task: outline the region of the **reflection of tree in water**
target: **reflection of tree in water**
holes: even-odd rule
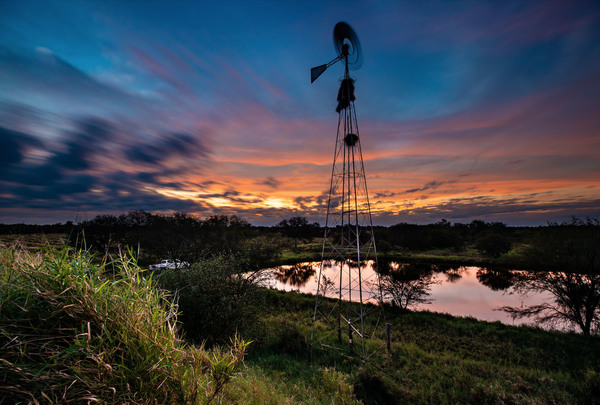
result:
[[[463,274],[467,271],[467,268],[462,266],[457,268],[445,265],[433,265],[432,268],[434,272],[445,273],[447,282],[454,283],[461,279]]]
[[[381,288],[385,300],[390,300],[393,305],[405,310],[420,304],[428,304],[432,302],[430,295],[431,285],[440,283],[434,279],[433,269],[431,265],[412,264],[400,264],[393,262],[379,262],[378,272],[381,278]]]
[[[300,263],[289,268],[279,267],[274,273],[275,279],[283,283],[285,283],[295,287],[303,287],[308,281],[310,277],[314,275],[316,271],[310,263]]]
[[[566,321],[579,327],[582,332],[587,335],[600,332],[600,275],[580,274],[561,272],[527,272],[518,275],[514,287],[516,291],[522,293],[549,291],[553,296],[552,302],[545,302],[541,304],[524,307],[502,307],[501,309],[517,318],[532,317],[538,322],[558,326]]]
[[[488,287],[494,291],[503,291],[508,289],[514,285],[515,281],[515,273],[509,270],[496,270],[485,268],[481,268],[477,270],[476,276],[480,283]]]
[[[516,317],[534,317],[538,322],[559,324],[566,322],[576,325],[586,335],[600,333],[600,222],[596,220],[581,221],[574,218],[570,223],[550,225],[531,242],[526,256],[535,266],[558,270],[554,272],[519,273],[514,290],[524,292],[534,292],[549,291],[553,296],[553,301],[522,308],[507,307],[501,308]]]
[[[330,279],[324,274],[323,273],[319,289],[319,295],[325,297],[331,297],[336,295],[339,293],[339,289],[336,288],[336,285],[334,281]]]

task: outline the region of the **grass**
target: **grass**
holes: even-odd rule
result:
[[[314,296],[263,289],[258,322],[249,329],[239,331],[246,340],[233,338],[232,343],[207,349],[204,345],[193,346],[179,337],[174,300],[157,289],[151,277],[126,256],[112,263],[96,263],[83,253],[66,250],[26,250],[3,248],[0,258],[0,403],[122,403],[139,404],[162,403],[307,404],[457,404],[600,404],[600,338],[520,326],[511,326],[428,312],[402,312],[389,307],[385,314],[392,327],[391,354],[384,350],[383,342],[372,339],[368,342],[371,354],[368,363],[314,347],[312,364],[307,363],[307,343],[311,330]]]
[[[321,259],[321,255],[323,243],[322,238],[313,238],[312,240],[299,243],[295,247],[282,250],[281,254],[274,259],[273,265],[280,265],[300,262],[301,261],[316,261]]]
[[[208,403],[220,398],[221,392],[242,360],[248,343],[235,338],[229,347],[216,347],[211,350],[186,344],[177,335],[176,306],[152,285],[152,278],[145,278],[130,257],[121,257],[112,267],[117,270],[107,275],[105,264],[93,264],[85,254],[64,249],[60,251],[28,251],[3,248],[0,255],[0,382],[0,396],[12,403],[126,403],[147,404],[162,403],[187,404]]]
[[[68,234],[56,233],[37,233],[33,234],[0,234],[0,246],[18,246],[26,249],[33,248],[37,248],[41,246],[50,246],[56,248],[62,248],[68,238]]]
[[[236,383],[227,387],[226,398],[237,403],[323,403],[361,403],[453,404],[512,403],[535,404],[551,403],[588,404],[600,403],[600,338],[569,334],[522,326],[518,327],[428,312],[401,312],[388,308],[387,320],[392,323],[392,349],[389,355],[381,342],[372,342],[372,348],[378,348],[365,366],[359,361],[315,350],[313,365],[308,365],[306,358],[306,342],[310,332],[314,298],[303,294],[266,291],[269,296],[263,319],[264,332],[251,347],[241,374],[235,377]],[[257,386],[252,392],[239,390],[239,386]],[[323,377],[324,370],[329,370],[330,377]]]

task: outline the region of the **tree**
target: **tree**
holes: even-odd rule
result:
[[[476,246],[477,249],[483,252],[488,256],[495,258],[497,258],[506,253],[511,249],[511,240],[501,234],[491,233],[484,236],[477,241]]]
[[[202,225],[200,230],[203,245],[205,251],[203,255],[205,257],[218,252],[238,252],[244,248],[244,242],[248,237],[251,227],[249,223],[243,219],[236,216],[217,215],[206,218]]]
[[[592,331],[599,329],[600,315],[600,276],[596,275],[561,272],[538,272],[523,273],[518,276],[518,280],[515,284],[515,291],[523,293],[534,292],[550,292],[553,296],[553,301],[525,307],[503,307],[502,310],[518,318],[533,317],[539,323],[559,324],[563,322],[574,324],[586,335],[590,335]]]
[[[276,226],[282,230],[285,236],[298,240],[304,240],[309,239],[316,236],[316,231],[320,228],[319,224],[315,222],[311,224],[305,217],[300,216],[296,216],[289,219],[283,220],[279,222]]]

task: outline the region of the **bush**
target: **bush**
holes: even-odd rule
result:
[[[152,280],[143,277],[134,262],[124,257],[116,265],[118,272],[107,280],[104,266],[90,264],[89,257],[66,250],[36,255],[4,248],[0,254],[0,345],[3,349],[0,365],[0,397],[10,398],[16,402],[76,403],[91,402],[120,403],[174,403],[192,404],[210,401],[217,396],[243,358],[247,343],[236,339],[231,346],[208,351],[201,347],[188,346],[177,337],[176,307],[152,286]]]
[[[502,235],[496,234],[488,234],[477,241],[476,246],[477,249],[483,252],[488,256],[495,258],[497,258],[506,253],[511,249],[511,241],[506,237]]]
[[[398,403],[398,398],[392,393],[390,389],[381,377],[372,371],[362,368],[361,369],[358,376],[358,380],[354,386],[354,393],[361,402],[367,404],[393,404]]]
[[[206,342],[210,345],[225,342],[237,332],[246,330],[256,323],[258,307],[258,302],[262,298],[255,283],[259,272],[249,274],[244,271],[248,267],[244,258],[234,254],[222,254],[188,267],[166,271],[157,278],[157,282],[161,287],[170,291],[174,294],[181,312],[180,318],[187,338],[197,342]]]

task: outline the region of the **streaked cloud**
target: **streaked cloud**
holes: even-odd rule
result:
[[[340,69],[331,68],[312,86],[308,81],[309,67],[332,59],[331,29],[340,16],[334,4],[247,2],[160,2],[142,7],[131,2],[21,2],[6,2],[0,24],[0,222],[52,222],[139,209],[160,212],[184,211],[201,215],[220,213],[239,215],[255,223],[274,224],[287,217],[304,214],[312,221],[324,221],[337,120],[334,110]],[[358,3],[344,16],[359,32],[366,57],[362,70],[355,72],[361,141],[376,223],[489,220],[532,225],[575,215],[600,217],[600,80],[600,7],[594,2],[380,2]],[[32,9],[53,13],[57,19],[44,19]]]

